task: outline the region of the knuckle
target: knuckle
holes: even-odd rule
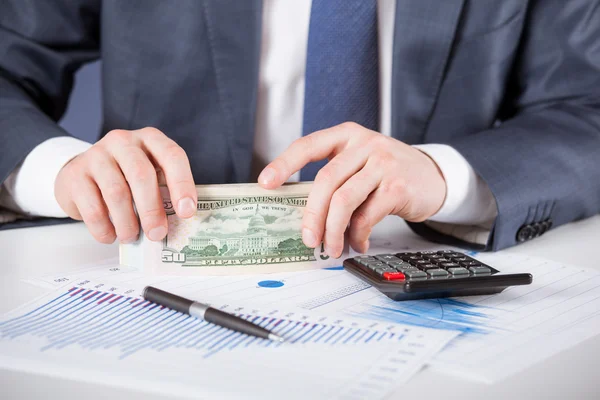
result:
[[[375,155],[375,162],[377,168],[387,172],[393,170],[396,166],[396,160],[394,156],[386,151],[384,152],[380,152]]]
[[[125,145],[130,143],[131,141],[131,137],[132,135],[130,131],[129,131],[117,129],[115,130],[109,131],[105,137],[105,139],[118,145]]]
[[[326,165],[317,172],[315,179],[317,181],[323,182],[324,184],[329,185],[333,183],[335,178],[334,168],[327,165]]]
[[[186,160],[187,158],[186,152],[179,146],[177,145],[172,145],[164,149],[164,153],[168,160],[169,161],[174,162],[181,161],[182,159]]]
[[[363,230],[367,230],[371,228],[371,224],[365,212],[360,210],[357,210],[353,215],[351,219],[351,226],[358,230],[362,231]]]
[[[96,160],[99,158],[104,155],[104,151],[101,147],[101,146],[94,145],[88,149],[83,153],[81,158],[83,159],[83,158],[91,160]]]
[[[148,126],[139,130],[140,134],[147,135],[157,136],[161,136],[164,135],[163,132],[156,128],[154,127]]]
[[[140,220],[144,223],[158,220],[159,219],[164,215],[164,210],[165,209],[156,207],[157,208],[151,208],[143,210],[140,214]]]
[[[362,126],[355,122],[351,121],[346,121],[337,126],[343,130],[356,130],[360,128],[362,128]]]
[[[104,195],[107,201],[113,203],[117,203],[130,202],[131,200],[130,190],[128,186],[123,183],[115,182],[108,187],[105,191]]]
[[[156,172],[151,167],[148,161],[141,158],[136,159],[132,160],[129,166],[129,174],[131,178],[137,182],[146,182],[151,180],[152,176],[156,176]]]
[[[314,139],[313,135],[307,135],[295,140],[293,144],[294,148],[294,150],[303,153],[310,153],[313,148]]]
[[[72,184],[78,180],[82,174],[84,167],[85,162],[82,157],[82,154],[73,159],[65,165],[61,171],[62,174],[64,172],[66,180]]]
[[[339,207],[346,208],[352,206],[353,202],[353,195],[352,190],[345,188],[341,188],[336,191],[332,197],[332,205],[335,207]]]
[[[303,222],[312,226],[321,222],[322,218],[321,214],[317,211],[310,208],[306,207],[304,211]]]
[[[102,224],[106,222],[106,213],[103,207],[99,204],[90,204],[84,213],[84,221],[88,224],[96,225],[98,224]]]
[[[368,140],[368,142],[372,147],[377,148],[383,148],[387,149],[389,145],[389,138],[384,135],[380,134],[373,134]]]
[[[394,197],[402,196],[406,194],[408,190],[407,184],[405,179],[401,177],[397,177],[390,182],[385,182],[380,185],[380,189],[384,195],[389,196],[396,196]]]

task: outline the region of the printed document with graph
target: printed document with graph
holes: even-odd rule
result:
[[[283,344],[244,335],[165,308],[141,299],[138,287],[112,285],[93,278],[90,270],[90,278],[57,289],[42,298],[5,315],[0,322],[0,367],[121,386],[173,395],[212,398],[286,398],[291,399],[382,398],[397,386],[406,381],[459,333],[454,331],[446,331],[331,316],[319,317],[306,310],[288,311],[276,306],[258,309],[212,301],[212,306],[231,312],[275,332],[287,340]],[[114,276],[124,277],[120,267],[101,267]],[[185,293],[186,279],[178,281],[180,295]],[[263,288],[277,287],[264,280]],[[55,280],[70,280],[64,277]]]

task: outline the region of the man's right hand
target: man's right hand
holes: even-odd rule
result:
[[[55,196],[62,209],[72,218],[84,221],[94,238],[103,243],[113,243],[117,237],[123,244],[135,241],[139,234],[139,224],[133,206],[134,202],[144,234],[151,240],[156,241],[162,240],[166,236],[168,227],[167,220],[158,186],[157,170],[163,172],[178,217],[189,218],[196,213],[197,195],[188,159],[184,150],[160,131],[154,128],[144,128],[135,131],[113,130],[88,150],[73,159],[62,168],[55,181]]]

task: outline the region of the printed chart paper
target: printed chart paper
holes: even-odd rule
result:
[[[65,286],[0,318],[0,367],[34,372],[184,396],[216,398],[286,398],[290,399],[381,398],[413,375],[458,333],[391,324],[334,317],[317,317],[307,311],[289,312],[273,307],[261,310],[213,302],[213,306],[231,312],[271,330],[285,338],[287,343],[277,343],[240,334],[140,299],[138,289],[130,289],[84,279],[75,285]],[[108,267],[108,273],[118,273],[114,267]]]
[[[431,366],[439,371],[458,375],[463,378],[491,382],[505,378],[600,333],[600,272],[543,259],[518,255],[470,253],[475,257],[503,272],[529,272],[533,274],[532,285],[508,288],[503,292],[495,295],[397,302],[392,301],[373,288],[337,267],[318,270],[253,276],[188,278],[145,277],[137,271],[116,266],[98,268],[67,276],[49,276],[32,280],[38,284],[48,286],[67,279],[71,282],[89,276],[102,282],[140,287],[147,283],[153,283],[165,289],[179,287],[183,294],[199,296],[210,301],[222,299],[241,304],[253,304],[257,306],[276,306],[288,309],[297,307],[320,314],[350,316],[374,321],[407,324],[417,327],[457,330],[462,334],[432,360]],[[402,251],[391,243],[378,240],[370,253]],[[410,242],[410,250],[432,249],[432,245],[423,244]]]

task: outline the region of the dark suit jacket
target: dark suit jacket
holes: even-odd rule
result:
[[[550,218],[556,226],[600,212],[600,8],[597,0],[397,0],[393,50],[392,106],[392,136],[407,143],[446,143],[457,149],[488,184],[496,199],[499,212],[487,248],[498,249],[516,244],[521,227]],[[54,0],[0,0],[0,183],[36,145],[50,138],[67,134],[54,123],[62,116],[71,90],[74,71],[83,64],[102,57],[104,123],[101,135],[114,128],[134,129],[153,125],[168,134],[188,152],[196,183],[248,182],[254,135],[262,9],[260,0]],[[424,225],[412,225],[421,233],[433,235]]]

